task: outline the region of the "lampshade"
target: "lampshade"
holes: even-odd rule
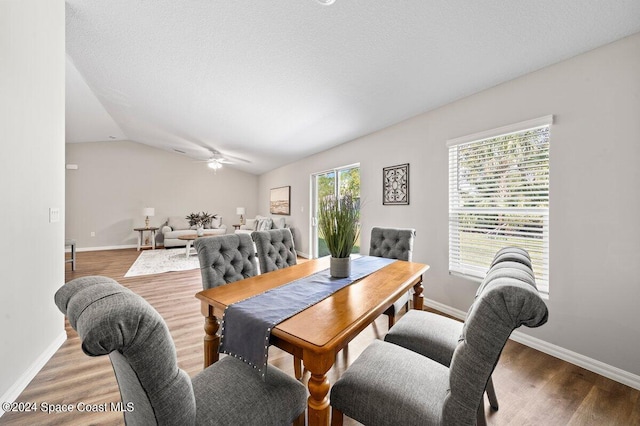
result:
[[[146,207],[144,209],[143,207],[142,215],[145,216],[154,216],[155,214],[155,210],[154,208]]]
[[[244,215],[245,213],[245,208],[243,207],[237,207],[236,210],[236,214],[239,215]]]

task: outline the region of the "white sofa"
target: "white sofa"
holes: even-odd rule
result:
[[[254,231],[259,230],[280,229],[284,228],[288,228],[284,217],[270,217],[257,215],[254,219],[246,219],[244,224],[240,226],[240,228],[235,230],[235,233],[245,233],[250,234]]]
[[[161,231],[164,242],[164,248],[169,247],[186,246],[186,240],[181,240],[177,238],[182,235],[195,234],[196,230],[195,226],[190,226],[189,222],[185,217],[173,216],[168,218],[167,222],[162,226]],[[212,220],[210,225],[206,225],[204,231],[204,235],[222,235],[226,233],[227,226],[222,224],[222,218],[218,216]]]

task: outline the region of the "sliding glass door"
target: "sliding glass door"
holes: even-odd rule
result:
[[[329,255],[329,252],[323,239],[318,235],[317,218],[318,200],[327,196],[335,196],[340,197],[349,192],[359,203],[360,197],[360,173],[359,164],[355,164],[317,173],[312,175],[312,196],[311,239],[311,257],[315,258]],[[360,241],[358,240],[353,250],[354,253],[360,253]]]

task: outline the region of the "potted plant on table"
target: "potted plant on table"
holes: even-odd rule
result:
[[[358,200],[350,194],[346,194],[338,199],[334,195],[327,196],[319,200],[318,213],[318,230],[319,234],[325,241],[328,249],[331,255],[330,266],[330,274],[334,277],[341,278],[349,276],[350,272],[350,255],[355,243],[359,237],[360,229],[359,217],[360,213]]]
[[[215,215],[211,215],[205,212],[199,213],[192,213],[186,216],[186,218],[189,222],[190,226],[196,226],[196,232],[198,236],[204,235],[204,226],[209,223],[210,223],[212,219]]]

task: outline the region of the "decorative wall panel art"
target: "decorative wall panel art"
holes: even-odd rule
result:
[[[383,205],[409,205],[409,163],[383,168]]]

